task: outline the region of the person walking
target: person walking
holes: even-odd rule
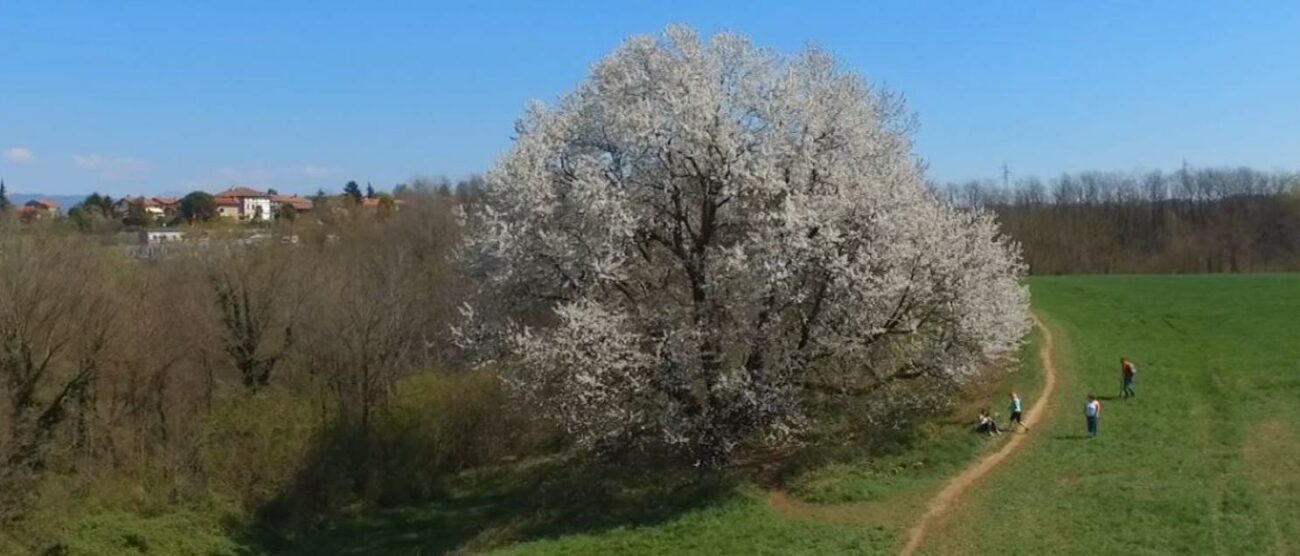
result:
[[[1098,432],[1098,423],[1101,407],[1101,402],[1093,395],[1089,393],[1085,407],[1085,413],[1087,428],[1087,436],[1089,439],[1097,437]]]
[[[1023,406],[1022,401],[1018,393],[1014,391],[1010,393],[1010,402],[1009,406],[1010,416],[1010,423],[1008,429],[1014,432],[1017,425],[1023,428],[1025,432],[1029,432],[1029,427],[1023,423],[1022,419],[1023,411]]]
[[[1121,397],[1127,399],[1135,396],[1135,379],[1136,369],[1132,362],[1122,356],[1121,360],[1122,386]]]

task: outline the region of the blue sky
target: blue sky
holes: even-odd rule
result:
[[[916,150],[929,162],[932,178],[947,180],[997,176],[1004,161],[1015,174],[1056,175],[1063,171],[1174,168],[1184,159],[1197,166],[1248,165],[1266,169],[1300,169],[1300,2],[825,2],[444,2],[69,2],[0,0],[0,175],[12,190],[62,194],[90,192],[159,194],[242,184],[291,191],[338,190],[349,178],[387,188],[416,174],[459,176],[486,170],[509,145],[512,125],[530,99],[554,100],[583,79],[589,66],[631,34],[657,33],[670,23],[686,23],[705,33],[735,30],[779,51],[794,52],[811,42],[836,54],[846,66],[905,95],[921,121]]]

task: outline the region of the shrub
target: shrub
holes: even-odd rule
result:
[[[198,448],[198,461],[202,474],[215,489],[231,493],[250,508],[274,499],[289,488],[307,457],[322,427],[320,416],[308,399],[282,390],[277,390],[226,399],[213,408],[205,423]]]

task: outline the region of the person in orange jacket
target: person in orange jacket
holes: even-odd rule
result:
[[[1135,379],[1136,369],[1132,362],[1122,356],[1121,360],[1122,386],[1121,397],[1127,399],[1135,396]]]

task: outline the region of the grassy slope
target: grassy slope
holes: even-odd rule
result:
[[[1034,443],[972,493],[922,552],[988,554],[1162,553],[1281,554],[1300,552],[1300,345],[1300,276],[1190,276],[1186,277],[1084,277],[1035,280],[1033,287],[1035,306],[1058,331],[1058,366],[1062,373],[1057,409],[1049,425],[1035,430]],[[1099,439],[1083,440],[1082,403],[1089,390],[1104,398],[1117,397],[1119,387],[1118,358],[1123,354],[1136,361],[1139,370],[1138,397],[1130,401],[1105,399]]]
[[[954,413],[960,418],[926,425],[913,445],[873,459],[816,466],[787,482],[788,493],[780,499],[742,480],[700,485],[692,473],[670,473],[632,468],[600,472],[568,467],[564,461],[542,461],[464,473],[448,483],[443,496],[430,503],[337,519],[282,546],[268,547],[273,553],[399,555],[479,552],[496,548],[507,554],[809,554],[842,553],[891,554],[897,551],[903,533],[924,507],[929,495],[979,454],[1002,444],[969,433],[977,405],[1012,388],[1035,393],[1042,382],[1035,339],[1024,348],[1028,365],[973,393],[971,402]]]
[[[1029,394],[1041,389],[1041,367],[1037,357],[1038,335],[1024,349],[1025,366],[972,394],[970,403],[956,411],[952,420],[941,420],[924,428],[915,446],[871,460],[822,466],[792,479],[787,497],[775,503],[770,494],[745,486],[721,502],[684,512],[649,525],[609,527],[583,533],[550,535],[542,531],[543,539],[510,546],[500,553],[515,555],[581,555],[670,553],[675,554],[894,554],[902,541],[902,535],[921,512],[930,494],[978,455],[1002,444],[969,433],[978,404],[989,400],[1005,416],[1002,399],[1011,388]]]

